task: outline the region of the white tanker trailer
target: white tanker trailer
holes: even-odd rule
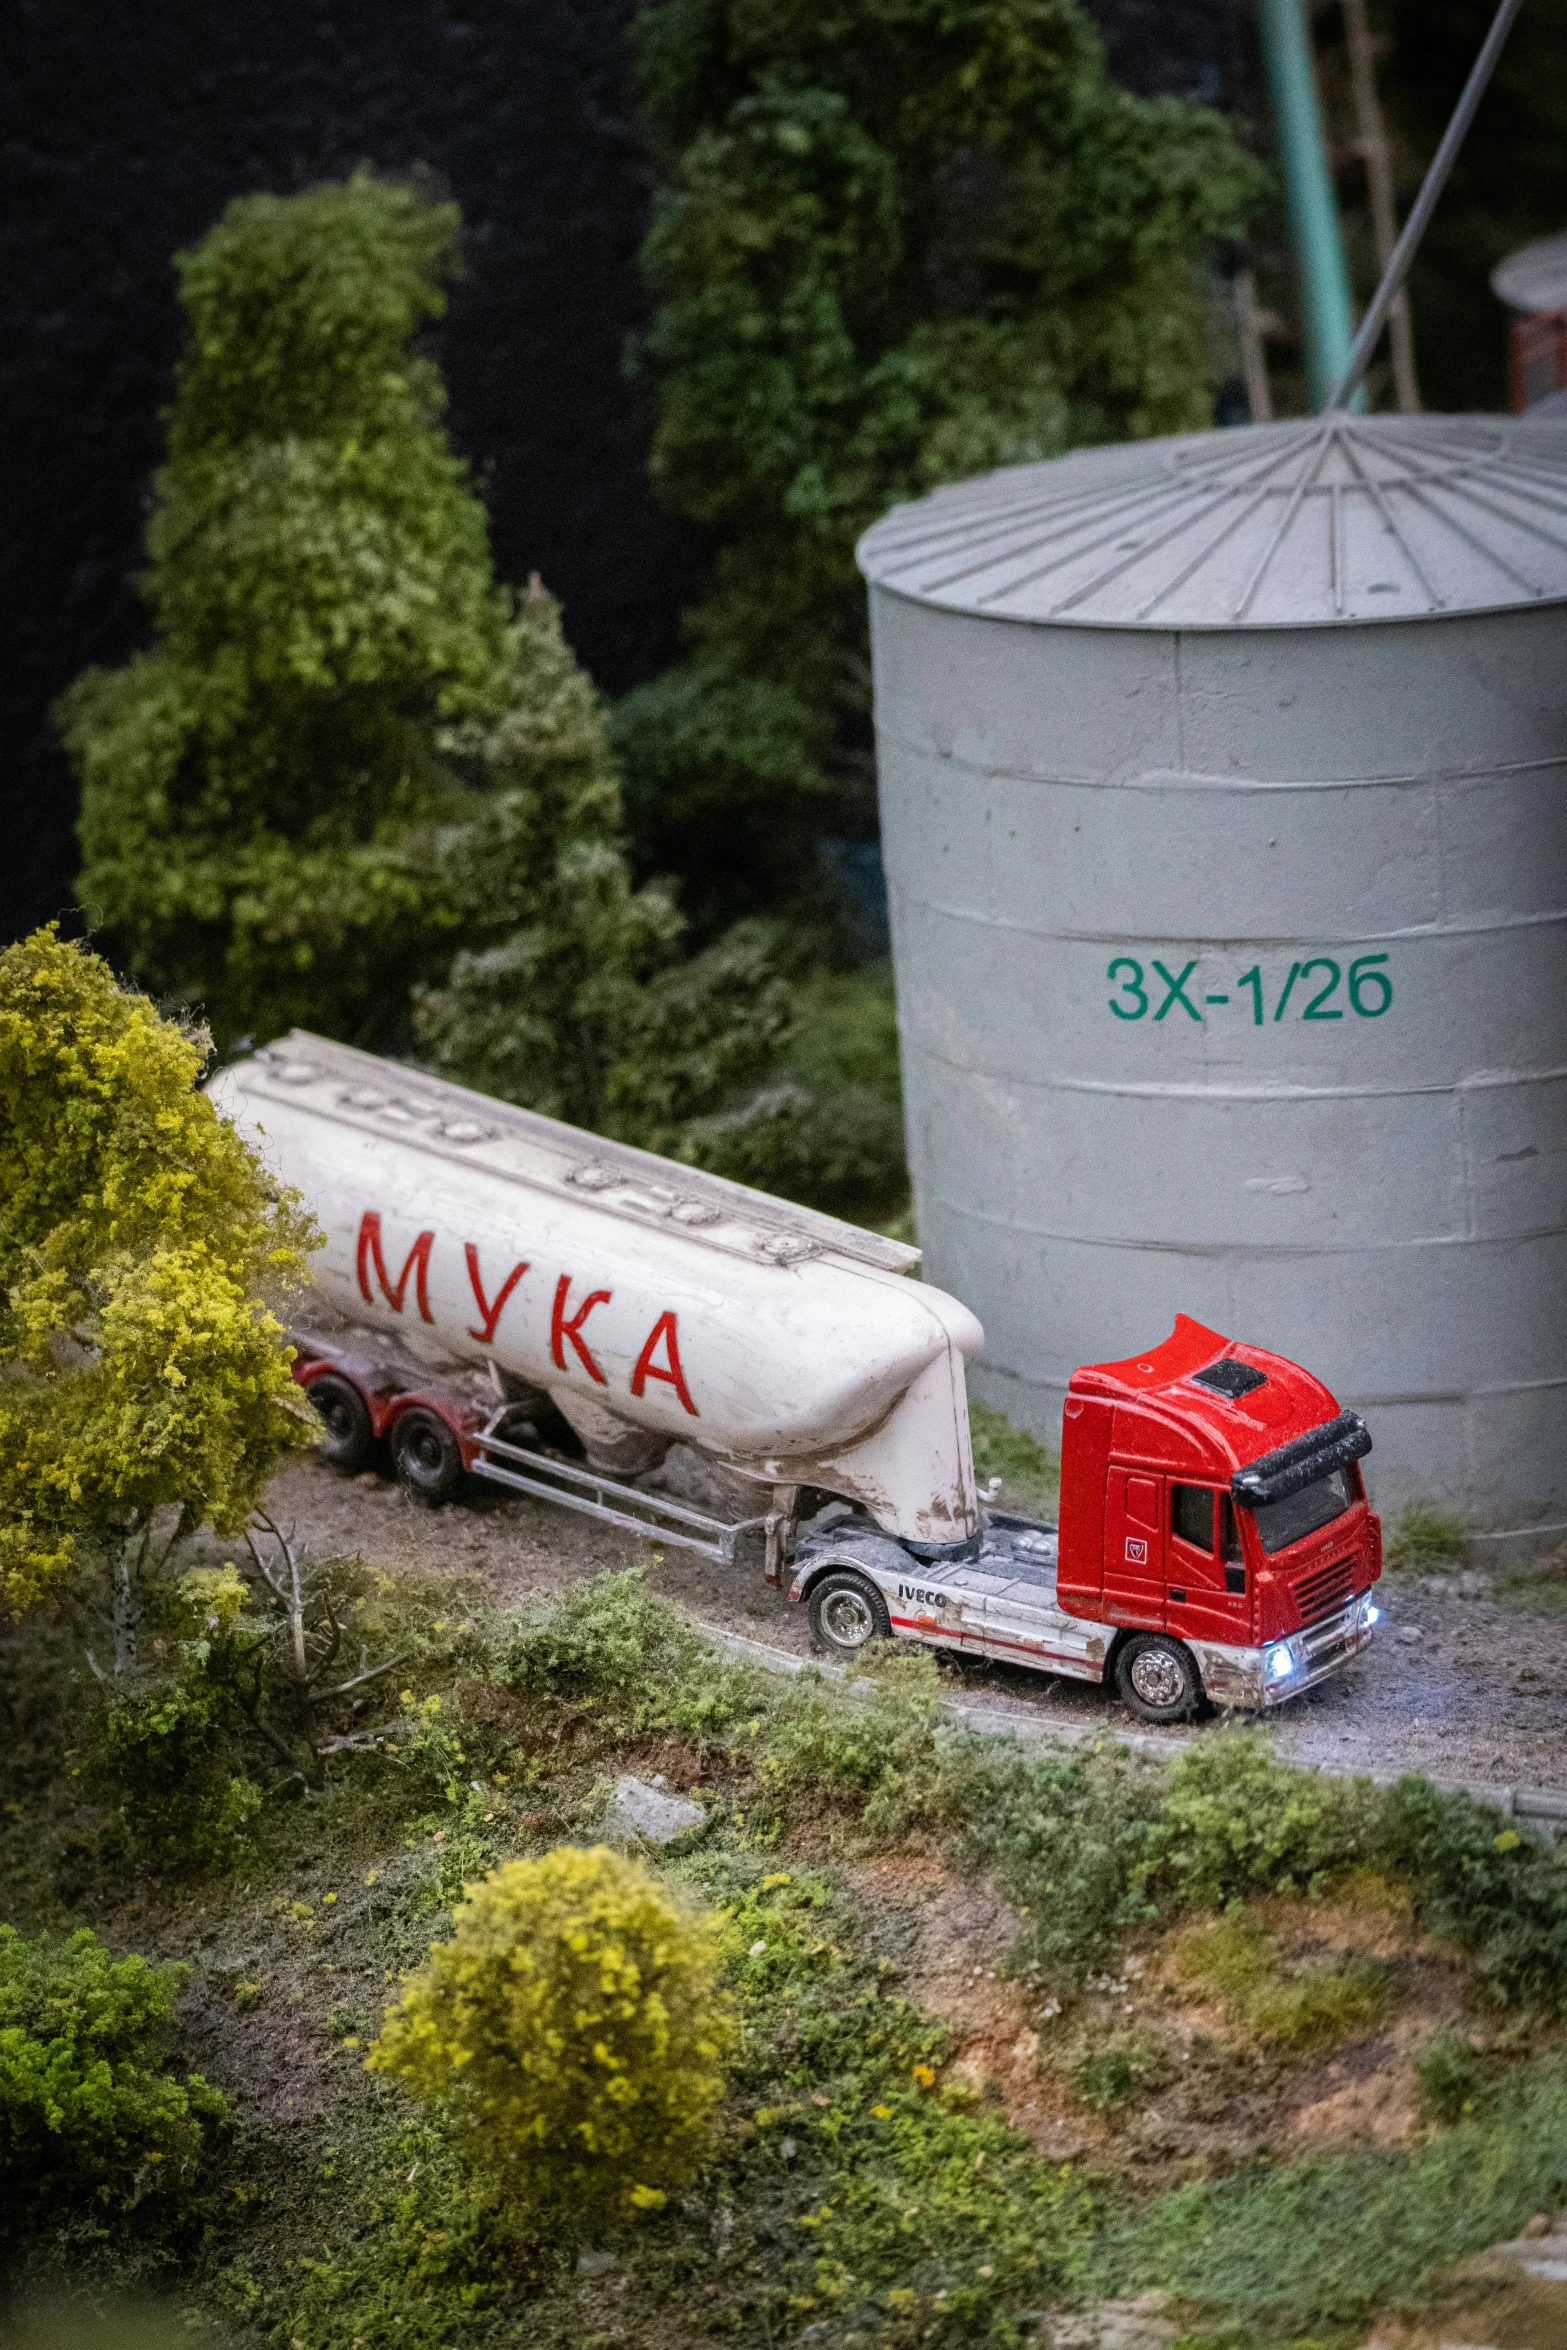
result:
[[[1268,1707],[1334,1670],[1370,1639],[1380,1542],[1356,1465],[1370,1437],[1308,1373],[1180,1318],[1174,1336],[1141,1360],[1077,1372],[1064,1426],[1061,1531],[981,1506],[972,1464],[963,1366],[984,1335],[963,1304],[915,1280],[916,1248],[298,1031],[211,1079],[208,1092],[283,1181],[299,1191],[327,1237],[315,1278],[340,1330],[295,1332],[295,1375],[321,1413],[327,1459],[349,1471],[383,1441],[410,1489],[439,1502],[469,1473],[730,1563],[745,1539],[763,1547],[767,1578],[807,1607],[819,1642],[845,1656],[888,1632],[1115,1686],[1148,1719],[1180,1719],[1203,1701]],[[678,1441],[758,1487],[756,1515],[725,1520],[643,1483]],[[484,1371],[483,1393],[451,1375],[463,1363]],[[555,1412],[576,1441],[548,1442]]]

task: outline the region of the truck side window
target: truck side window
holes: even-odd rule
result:
[[[1225,1493],[1220,1496],[1220,1559],[1227,1564],[1240,1564],[1243,1560],[1243,1553],[1231,1495]]]
[[[1178,1537],[1211,1557],[1214,1549],[1214,1492],[1209,1488],[1173,1482],[1171,1489],[1171,1531]]]

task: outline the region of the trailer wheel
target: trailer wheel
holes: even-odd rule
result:
[[[369,1409],[360,1391],[347,1379],[327,1373],[309,1384],[306,1397],[324,1424],[325,1436],[320,1448],[321,1457],[335,1468],[348,1474],[363,1469],[374,1436]]]
[[[1115,1680],[1118,1693],[1130,1710],[1145,1720],[1162,1723],[1182,1721],[1196,1713],[1202,1701],[1202,1686],[1194,1658],[1182,1642],[1162,1634],[1139,1634],[1126,1641],[1115,1658]]]
[[[808,1603],[809,1621],[816,1646],[844,1659],[856,1658],[874,1638],[891,1638],[890,1618],[883,1595],[869,1578],[848,1570],[828,1572],[813,1588]]]
[[[390,1436],[397,1473],[409,1491],[429,1501],[444,1501],[456,1491],[464,1473],[462,1454],[456,1437],[445,1421],[435,1412],[417,1407],[409,1409],[395,1423]]]

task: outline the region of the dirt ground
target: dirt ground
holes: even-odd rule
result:
[[[1388,1775],[1414,1769],[1441,1783],[1567,1791],[1567,1615],[1528,1614],[1507,1603],[1491,1575],[1473,1569],[1442,1575],[1388,1574],[1378,1590],[1384,1616],[1374,1647],[1342,1674],[1290,1703],[1268,1725],[1281,1755],[1294,1762]],[[753,1569],[725,1569],[693,1553],[664,1549],[545,1503],[468,1483],[463,1500],[434,1509],[412,1502],[396,1484],[368,1472],[350,1481],[312,1460],[290,1465],[273,1484],[269,1505],[317,1557],[353,1551],[393,1568],[429,1566],[478,1574],[499,1602],[509,1603],[641,1559],[654,1583],[707,1623],[805,1656],[810,1641],[803,1613],[765,1586]],[[990,1709],[1036,1723],[1042,1714],[1072,1730],[1129,1731],[1134,1719],[1105,1691],[1007,1666],[964,1660],[952,1669],[960,1689]]]

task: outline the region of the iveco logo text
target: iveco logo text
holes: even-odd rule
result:
[[[898,1600],[905,1600],[941,1609],[947,1606],[947,1595],[920,1587],[900,1583],[897,1588]]]

